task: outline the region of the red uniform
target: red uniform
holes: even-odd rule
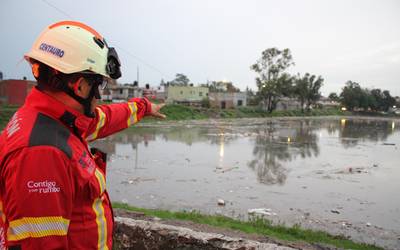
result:
[[[86,142],[110,135],[135,123],[151,110],[151,104],[145,99],[136,98],[127,103],[104,105],[96,108],[96,118],[87,117],[37,89],[33,89],[27,98],[24,106],[18,110],[0,136],[0,248],[23,249],[112,249],[113,216],[110,201],[106,189],[106,159],[100,151],[90,151]]]

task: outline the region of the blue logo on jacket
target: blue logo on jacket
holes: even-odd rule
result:
[[[42,43],[39,48],[39,49],[52,54],[61,58],[62,57],[64,56],[64,51],[51,45],[44,43]]]

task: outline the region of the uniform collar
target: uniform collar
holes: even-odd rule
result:
[[[68,127],[75,133],[77,133],[81,138],[83,133],[87,131],[93,119],[88,117],[76,110],[66,105],[65,104],[44,92],[40,91],[35,87],[32,90],[26,99],[25,105],[36,109],[40,112],[62,122]]]

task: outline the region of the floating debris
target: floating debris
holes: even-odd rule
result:
[[[218,173],[223,173],[231,171],[235,169],[239,169],[239,167],[229,167],[231,168],[226,168],[219,171],[214,171]]]
[[[331,212],[336,214],[340,214],[340,212],[338,210],[332,209]]]
[[[221,206],[225,206],[225,201],[222,199],[218,199],[217,202],[218,205]]]
[[[271,209],[267,208],[256,208],[254,209],[250,209],[248,210],[248,214],[258,214],[270,216],[275,216],[278,214],[274,212],[271,212]]]

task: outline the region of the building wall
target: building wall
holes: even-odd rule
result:
[[[109,89],[109,93],[107,96],[108,100],[127,100],[134,97],[142,97],[142,89],[136,87],[128,86],[113,86]]]
[[[0,81],[0,103],[2,104],[13,105],[23,105],[26,97],[27,95],[36,83],[36,82],[24,80],[2,80],[4,81]]]
[[[181,102],[201,102],[203,99],[208,97],[209,91],[207,87],[202,87],[182,86],[168,86],[167,91],[167,98],[166,102],[168,103]]]
[[[297,110],[301,109],[301,105],[300,104],[296,99],[292,98],[282,98],[277,104],[276,110]]]
[[[241,106],[247,106],[247,96],[245,92],[230,92],[232,93],[224,92],[213,92],[209,94],[210,106],[216,108],[228,108],[226,109],[235,108]]]

